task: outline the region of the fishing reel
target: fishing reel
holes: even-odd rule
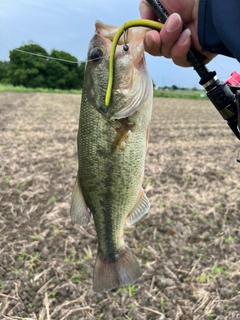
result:
[[[237,138],[240,139],[240,75],[235,71],[233,72],[228,80],[223,83],[218,78],[215,71],[208,73],[208,77],[202,78],[199,83],[205,88],[208,97],[218,111],[229,126]]]
[[[207,93],[207,96],[212,103],[221,115],[224,120],[226,120],[228,125],[236,137],[240,140],[240,75],[236,71],[232,72],[231,76],[227,81],[223,82],[219,80],[215,71],[210,72],[208,70],[206,76],[201,79],[199,83],[204,87]],[[240,163],[240,158],[235,159]]]
[[[222,82],[219,80],[215,71],[209,71],[206,67],[204,63],[205,56],[198,52],[195,48],[191,47],[191,48],[187,55],[187,59],[191,65],[198,74],[200,78],[199,84],[203,86],[207,93],[207,95],[210,100],[221,115],[237,138],[240,140],[240,74],[234,71],[226,82]],[[159,0],[147,0],[148,3],[162,23],[165,23],[169,15],[168,13],[161,4]],[[240,163],[240,157],[236,160]]]

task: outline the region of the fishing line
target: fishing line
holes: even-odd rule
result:
[[[58,58],[50,57],[52,56],[47,56],[40,54],[30,52],[15,48],[13,49],[9,49],[11,48],[6,46],[0,45],[0,47],[4,47],[12,51],[17,51],[26,54],[36,56],[42,58],[44,58],[48,60],[56,60],[58,61],[67,62],[75,64],[80,64],[86,62],[94,61],[95,59],[91,59],[87,60],[79,61],[81,60],[74,61]],[[110,54],[102,56],[102,58],[109,58],[110,56]],[[96,61],[97,59],[96,57]]]
[[[124,30],[124,35],[123,33],[124,39],[124,44],[123,49],[125,52],[129,50],[129,47],[127,43],[128,41],[128,30]]]
[[[73,61],[65,59],[50,57],[52,56],[47,56],[40,54],[34,53],[16,48],[12,49],[10,47],[6,46],[0,44],[0,47],[4,47],[12,51],[17,51],[26,54],[39,57],[44,58],[48,60],[53,60],[65,62],[75,64],[80,64],[84,62],[94,61],[92,59],[82,61],[78,60],[77,61]],[[124,44],[125,42],[123,49],[124,51],[128,51],[129,48],[127,44],[127,29],[124,29],[123,34],[124,32]],[[213,59],[212,63],[213,62],[214,63],[227,75],[229,74],[224,68]],[[103,56],[103,58],[107,58],[111,57],[111,53],[108,55]],[[185,27],[187,28],[187,25],[183,22],[182,22]],[[234,80],[236,83],[237,86],[238,82],[234,79]],[[173,10],[173,9],[170,5],[169,7]],[[145,19],[141,19],[139,20],[143,20]],[[108,104],[109,104],[108,100],[107,103]],[[157,20],[160,21],[160,19]],[[109,92],[108,95],[109,97]]]
[[[2,47],[4,47],[12,51],[16,51],[30,55],[37,56],[43,58],[45,58],[51,60],[63,61],[64,62],[75,63],[77,64],[82,62],[80,61],[72,61],[64,59],[51,57],[52,56],[47,56],[40,54],[30,52],[15,48],[14,49],[10,49],[10,48],[6,46],[0,45]]]
[[[39,54],[30,52],[15,48],[14,49],[10,49],[10,47],[2,45],[0,45],[2,47],[4,47],[12,51],[14,50],[19,52],[34,56],[45,58],[48,60],[54,60],[71,63],[74,64],[80,64],[84,62],[89,62],[95,60],[93,59],[92,59],[81,61],[80,60],[76,61],[72,61],[64,59],[56,58]],[[212,63],[213,63],[219,67],[224,73],[227,77],[229,74],[229,72],[222,67],[223,66],[218,63],[213,58]],[[124,40],[124,42],[126,42],[123,48],[124,52],[128,50],[127,39],[127,35],[125,35]],[[103,58],[109,58],[110,56],[110,54],[108,55],[103,56]],[[234,79],[233,80],[234,80],[237,86],[238,82],[238,81]],[[126,33],[126,30],[125,31]]]

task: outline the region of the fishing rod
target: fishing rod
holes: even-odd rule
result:
[[[204,61],[206,57],[200,53],[192,46],[191,47],[187,55],[187,59],[190,64],[198,74],[200,78],[199,84],[203,86],[207,93],[207,96],[221,115],[237,138],[240,139],[240,82],[239,75],[235,72],[232,73],[231,76],[225,83],[220,81],[215,71],[210,71],[205,67]],[[159,0],[146,0],[156,15],[162,23],[165,23],[169,16],[168,12],[165,9],[162,5]],[[240,157],[236,160],[240,163]],[[182,30],[185,29],[184,25]]]
[[[240,140],[240,75],[235,72],[232,73],[230,78],[225,83],[219,80],[215,71],[209,71],[203,61],[207,58],[192,46],[187,54],[187,59],[190,64],[198,74],[200,78],[199,84],[203,86],[207,93],[207,96],[218,111],[224,120],[226,120],[228,125],[237,138]],[[113,85],[114,69],[114,56],[117,44],[122,34],[129,28],[139,26],[143,26],[160,31],[168,18],[169,14],[161,4],[159,0],[146,0],[157,16],[162,23],[156,22],[150,20],[138,19],[128,21],[121,26],[115,35],[112,44],[109,62],[109,76],[108,85],[105,98],[105,105],[102,111],[105,114],[110,103]],[[124,52],[128,50],[128,46],[125,44],[123,48]],[[236,160],[240,163],[240,157]],[[186,29],[183,26],[182,30]]]

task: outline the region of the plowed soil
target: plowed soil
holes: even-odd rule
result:
[[[77,149],[76,144],[80,99],[79,95],[68,95],[29,93],[0,93],[0,312],[0,319],[74,320],[87,319],[177,320],[208,319],[240,319],[240,167],[236,160],[240,153],[240,144],[209,101],[166,99],[155,99],[150,139],[146,163],[144,186],[152,206],[147,217],[125,231],[125,239],[137,257],[144,273],[137,283],[129,287],[97,294],[92,291],[92,275],[97,247],[97,241],[93,222],[85,228],[72,224],[69,218],[69,211],[71,194],[77,172]]]

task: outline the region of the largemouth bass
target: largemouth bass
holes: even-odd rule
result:
[[[78,152],[79,168],[73,192],[70,215],[73,221],[82,225],[87,225],[92,214],[98,238],[98,252],[95,264],[93,279],[93,290],[98,292],[129,285],[135,282],[142,274],[138,262],[124,241],[123,237],[125,224],[130,225],[136,222],[148,212],[150,204],[142,188],[144,173],[145,156],[147,147],[152,106],[152,81],[147,72],[144,54],[143,39],[148,29],[136,27],[128,30],[127,34],[120,39],[115,54],[115,68],[113,89],[110,103],[107,108],[104,102],[108,82],[110,49],[114,35],[119,28],[96,22],[96,31],[90,42],[85,73],[81,104],[78,137]],[[128,46],[127,51],[123,50],[124,44]]]

